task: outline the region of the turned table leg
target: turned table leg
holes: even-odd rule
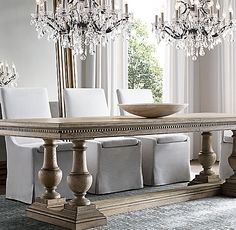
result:
[[[43,186],[44,186],[46,191],[42,194],[41,198],[44,199],[54,199],[61,198],[60,194],[56,191],[57,186],[60,184],[62,177],[62,172],[58,166],[57,161],[56,149],[57,147],[54,140],[44,140],[45,144],[44,145],[44,158],[43,165],[38,174],[39,180]]]
[[[73,141],[73,161],[72,168],[71,172],[67,178],[68,185],[71,190],[73,191],[75,198],[70,201],[71,206],[85,206],[90,205],[90,202],[85,196],[92,184],[92,177],[89,173],[87,168],[86,157],[86,149],[85,142],[83,141]]]
[[[203,132],[202,135],[202,149],[199,154],[199,161],[203,168],[203,172],[202,170],[199,175],[195,175],[197,176],[188,184],[191,185],[206,183],[220,182],[220,180],[219,176],[215,174],[212,170],[212,167],[216,161],[216,155],[213,150],[212,145],[212,134],[209,132]]]
[[[44,156],[43,165],[39,172],[38,171],[38,176],[39,180],[44,187],[46,191],[38,198],[36,198],[36,201],[26,210],[27,216],[37,220],[44,221],[48,220],[45,213],[48,209],[50,212],[63,210],[65,202],[66,202],[65,198],[61,198],[61,195],[55,190],[60,183],[62,178],[62,172],[58,166],[57,161],[57,155],[56,150],[57,146],[55,140],[44,139]],[[48,223],[54,223],[53,221]]]
[[[222,193],[225,195],[229,196],[236,197],[236,130],[233,130],[233,147],[231,156],[229,158],[229,163],[234,172],[234,174],[228,179],[226,179],[226,181],[222,186]]]
[[[92,184],[92,177],[89,173],[87,167],[86,154],[86,150],[85,141],[73,140],[73,160],[71,173],[68,175],[67,179],[68,185],[71,190],[74,194],[75,197],[70,202],[66,204],[64,212],[68,212],[72,216],[75,226],[71,229],[85,229],[98,226],[105,225],[107,222],[106,217],[102,213],[97,210],[95,205],[90,202],[85,196]]]

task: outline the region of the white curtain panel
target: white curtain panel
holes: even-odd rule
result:
[[[78,61],[78,67],[77,65],[78,73],[78,88],[103,88],[105,92],[109,108],[112,115],[116,115],[120,112],[117,105],[116,88],[128,88],[128,51],[127,53],[128,46],[128,42],[120,36],[115,41],[109,40],[108,44],[104,47],[101,45],[97,47],[96,54],[93,56],[89,55],[85,61]],[[123,0],[120,1],[120,6],[122,8]]]
[[[218,64],[218,69],[219,77],[218,75],[220,99],[219,104],[219,112],[234,113],[236,113],[236,58],[236,46],[235,42],[230,42],[230,41],[226,39],[222,43],[219,48],[218,60],[219,66]],[[221,4],[224,11],[228,12],[229,4],[230,1],[225,0],[221,0]],[[234,19],[236,16],[236,1],[232,1],[232,5],[234,13]],[[236,34],[234,31],[234,41],[236,38]]]
[[[228,39],[223,40],[221,45],[219,47],[215,59],[217,61],[216,66],[218,74],[216,79],[218,88],[217,89],[219,95],[216,103],[218,103],[218,112],[229,113],[236,113],[236,77],[235,79],[236,73],[236,46],[235,42],[236,38],[236,34],[234,30],[234,42],[232,42]],[[220,9],[227,13],[229,8],[230,0],[222,0],[220,1],[222,8]],[[225,136],[232,135],[228,132],[220,132],[216,138],[218,143],[224,142],[223,141],[224,134]],[[218,152],[224,154],[228,154],[224,152],[226,148],[222,148],[222,144],[218,144]],[[232,0],[231,2],[233,9],[235,19],[236,15],[236,1]],[[228,147],[227,149],[226,151],[228,151]]]

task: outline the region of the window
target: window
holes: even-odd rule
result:
[[[134,22],[132,27],[129,41],[128,56],[128,86],[130,89],[134,89],[138,88],[143,89],[151,89],[156,102],[162,102],[162,86],[164,59],[165,59],[164,54],[165,54],[162,45],[157,45],[154,34],[152,31],[152,23],[154,22],[155,16],[160,5],[156,0],[146,0],[145,2],[141,1],[133,0],[129,0],[130,9],[134,15]]]

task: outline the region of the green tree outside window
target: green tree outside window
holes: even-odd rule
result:
[[[149,38],[148,32],[146,28],[148,26],[139,19],[134,21],[131,29],[131,33],[129,41],[128,56],[128,63],[129,61],[128,70],[128,87],[131,89],[151,89],[156,103],[162,101],[162,68],[159,66],[158,61],[155,55],[156,53],[156,47],[152,42],[148,41],[148,36]]]

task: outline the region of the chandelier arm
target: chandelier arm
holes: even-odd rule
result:
[[[101,35],[102,34],[101,30],[102,32],[102,26],[103,28],[104,24],[100,27],[99,28],[95,21],[93,21],[93,25],[94,31],[96,31],[97,34]]]
[[[108,27],[106,31],[107,34],[111,32],[117,27],[121,25],[121,22],[124,22],[128,20],[128,18],[125,18],[121,19],[115,23],[112,27]]]
[[[104,27],[106,22],[112,18],[112,16],[111,16],[109,17],[108,17],[105,19],[103,24],[100,29],[101,31],[102,29],[101,28],[103,28]]]
[[[203,8],[200,8],[200,11],[205,15],[207,15],[207,11]]]
[[[56,30],[60,35],[62,30],[62,33],[66,33],[66,30],[58,24],[56,23],[55,23],[54,19],[50,18],[51,17],[46,17],[46,23],[51,29]],[[53,26],[53,21],[54,23],[56,26]]]
[[[51,29],[55,30],[60,33],[60,30],[57,26],[57,28],[52,25],[48,22],[46,22],[46,25],[50,27]]]
[[[87,22],[86,24],[82,19],[82,17],[76,9],[76,11],[77,15],[80,20],[78,24],[76,21],[72,23],[72,25],[68,27],[73,27],[71,28],[77,27],[77,29],[80,28],[86,28],[87,27],[89,23]],[[71,17],[71,21],[73,21],[72,18],[72,16],[69,17]],[[93,24],[95,24],[94,22]]]
[[[77,9],[79,2],[78,1],[74,2],[74,0],[68,0],[68,5],[70,5],[74,7],[71,9],[76,10]]]
[[[203,9],[208,8],[207,4],[208,6],[210,2],[211,4],[211,0],[206,0],[202,3],[202,7],[199,8],[205,8]]]
[[[4,85],[8,85],[11,81],[16,79],[16,74],[13,74],[12,76],[8,78],[8,80],[3,79],[2,82]],[[7,78],[9,75],[10,74],[7,74]],[[5,80],[5,81],[4,82],[4,80]]]
[[[161,29],[164,31],[170,36],[175,39],[182,39],[184,35],[185,34],[178,34],[174,32],[176,31],[173,31],[170,27],[166,26],[165,25],[164,29]]]
[[[92,0],[93,4],[93,6],[98,7],[99,5],[96,1]]]
[[[96,24],[97,23],[93,23],[97,26],[94,28],[96,28],[100,30],[98,31],[102,31],[102,28],[105,27],[105,23],[113,17],[111,16],[106,18],[105,19],[103,25],[99,28],[98,27]],[[103,14],[105,14],[105,11],[100,12]],[[109,29],[105,30],[107,31]],[[106,32],[106,33],[107,33],[108,32]]]
[[[186,36],[186,34],[190,31],[189,27],[184,24],[183,25],[184,29],[182,30],[183,32],[182,37]]]
[[[221,33],[222,33],[228,28],[226,27],[231,28],[230,26],[231,25],[234,23],[230,23],[230,25],[226,25],[221,28],[219,32],[219,33],[215,33],[212,37],[216,37],[220,35],[218,34]],[[215,22],[217,23],[214,23],[211,29],[212,32],[215,26],[216,27],[219,23],[220,22]],[[212,22],[214,20],[211,19],[210,21]],[[209,34],[208,32],[207,36]]]
[[[209,1],[205,1],[205,2],[201,4],[203,5],[199,8],[202,10],[206,13],[208,12],[204,9],[209,7],[205,6],[211,2],[208,0]]]
[[[184,5],[185,8],[183,12],[182,13],[180,12],[182,15],[186,13],[189,8],[188,5],[189,4],[183,1],[180,2]]]
[[[211,36],[215,38],[220,36],[218,35],[221,34],[227,29],[228,25],[224,26],[217,32],[219,33],[215,33],[214,35]],[[230,27],[229,26],[229,28],[230,28]]]
[[[102,27],[100,29],[94,21],[93,25],[94,30],[95,28],[94,32],[95,30],[97,34],[101,35],[103,33],[101,31],[103,30],[101,29]]]
[[[186,14],[184,19],[182,20],[186,21],[189,16],[191,12],[189,7],[187,7],[182,14],[181,12],[181,16],[182,15]]]

